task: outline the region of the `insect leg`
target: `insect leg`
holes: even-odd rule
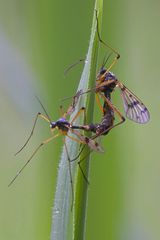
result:
[[[95,97],[96,95],[96,101],[99,107],[101,112],[104,113],[103,108],[100,101],[98,94],[96,93]]]
[[[19,154],[25,147],[28,143],[32,136],[34,132],[35,127],[38,119],[40,117],[44,120],[50,123],[50,120],[47,118],[49,117],[47,117],[41,113],[40,112],[38,113],[37,114],[35,118],[33,126],[30,134],[27,140],[23,146],[21,147],[19,151],[15,153],[15,155]]]
[[[72,64],[65,70],[64,75],[65,77],[67,75],[70,70],[80,63],[85,61],[87,59],[79,59],[79,60]]]
[[[110,71],[110,70],[116,63],[120,57],[120,54],[113,48],[102,40],[100,35],[99,28],[98,14],[96,9],[96,13],[97,27],[97,32],[98,38],[101,43],[108,48],[112,50],[112,53],[113,51],[116,55],[116,56],[109,68],[108,67],[107,72]]]
[[[80,160],[78,163],[78,165],[80,170],[83,176],[83,177],[88,185],[89,185],[89,181],[86,176],[80,164]]]
[[[82,107],[76,114],[70,123],[70,124],[74,124],[72,123],[77,119],[80,114],[84,112],[84,123],[86,120],[86,108],[84,107]]]
[[[89,181],[85,175],[85,174],[81,166],[81,164],[85,159],[86,161],[86,159],[93,151],[94,150],[89,150],[88,152],[83,158],[78,161],[78,165],[83,176],[85,181],[86,181],[88,185],[89,183]],[[84,145],[81,149],[79,153],[75,158],[71,160],[71,162],[76,161],[80,156],[85,148],[86,145]]]
[[[79,154],[73,159],[69,161],[72,162],[77,160],[84,149],[85,145],[86,146],[85,144],[83,148],[82,146],[81,152],[80,150]],[[81,171],[83,176],[87,183],[89,183],[89,182],[85,175],[81,166],[79,162],[78,163],[80,170]],[[86,142],[82,142],[77,139],[67,135],[69,138],[80,143],[86,144],[84,143]],[[86,157],[85,155],[84,159]]]
[[[63,115],[63,118],[66,118],[67,115],[71,115],[74,111],[79,99],[79,98],[82,94],[82,90],[78,90],[80,91],[77,91],[76,95],[73,96],[73,99],[71,104],[67,110]]]
[[[80,150],[77,156],[71,160],[70,161],[70,162],[74,162],[75,161],[79,158],[86,146],[87,145],[82,145],[81,143],[80,148]]]
[[[74,201],[74,189],[72,175],[71,166],[71,162],[68,151],[67,146],[65,139],[64,140],[64,144],[67,156],[68,163],[69,169],[70,181],[72,194],[71,209],[72,212]]]
[[[125,120],[124,116],[120,113],[120,111],[110,102],[112,101],[110,101],[101,93],[99,93],[101,97],[105,100],[110,107],[111,108],[112,108],[114,112],[116,112],[119,117],[121,120],[121,121],[116,124],[115,124],[108,128],[103,132],[100,134],[101,135],[105,134],[105,132],[106,132],[123,123]],[[94,139],[98,137],[100,135],[95,135],[91,138]]]
[[[67,134],[67,137],[74,141],[75,141],[79,143],[85,143],[83,141],[73,137]],[[74,134],[74,131],[73,132]]]
[[[69,137],[74,140],[75,140],[80,143],[88,145],[92,150],[99,152],[104,152],[104,151],[100,145],[95,141],[93,139],[83,135],[78,131],[71,129],[70,128],[71,132],[72,132],[79,138],[77,139],[76,139],[72,137],[67,135]]]
[[[49,138],[46,140],[45,140],[38,146],[30,157],[20,170],[19,170],[15,176],[11,181],[8,186],[8,187],[12,185],[12,184],[24,169],[30,162],[41,147],[46,144],[53,140],[55,138],[59,136],[60,134],[59,133],[55,135],[50,138]]]

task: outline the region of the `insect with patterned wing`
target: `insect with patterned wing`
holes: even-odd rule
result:
[[[97,26],[97,33],[99,41],[106,47],[111,50],[111,52],[104,62],[96,78],[96,83],[94,88],[90,89],[89,88],[86,92],[82,92],[81,94],[88,93],[94,91],[96,95],[96,100],[100,109],[103,114],[103,118],[105,114],[105,112],[109,111],[108,115],[109,113],[110,115],[111,109],[119,116],[120,120],[121,121],[117,124],[112,126],[116,126],[119,125],[125,121],[124,117],[120,112],[113,104],[111,101],[111,97],[112,93],[116,88],[120,89],[121,96],[123,103],[125,114],[127,118],[135,122],[140,124],[144,124],[148,122],[150,118],[150,116],[149,112],[147,108],[139,98],[130,90],[110,71],[112,67],[116,64],[120,57],[120,54],[113,48],[102,40],[100,36],[98,24],[98,13],[96,9],[95,14],[96,12]],[[114,52],[115,56],[109,67],[105,68],[105,64],[106,64],[109,58]],[[103,99],[104,103],[104,104],[103,108],[100,102],[99,97]],[[109,129],[111,129],[111,126],[109,126]],[[107,116],[104,117],[107,118]]]
[[[102,135],[108,134],[110,130],[117,126],[121,124],[125,121],[125,118],[120,112],[114,105],[111,101],[111,97],[112,93],[115,89],[115,88],[119,88],[121,92],[121,95],[124,107],[124,110],[127,118],[135,122],[142,124],[146,123],[150,120],[150,115],[148,110],[141,100],[124,85],[117,78],[110,70],[113,67],[120,57],[120,54],[109,45],[104,42],[101,38],[99,33],[98,24],[98,16],[96,10],[97,27],[97,31],[98,37],[100,42],[112,51],[116,56],[113,61],[108,68],[105,68],[105,65],[111,55],[111,53],[104,62],[96,78],[96,83],[95,87],[86,91],[81,93],[82,94],[88,93],[94,90],[96,95],[96,100],[101,111],[103,115],[100,123],[96,124],[90,124],[79,126],[74,126],[74,128],[81,129],[95,133],[95,135],[91,137],[94,139]],[[120,120],[118,123],[114,124],[115,118],[115,112],[119,116]],[[99,97],[101,97],[104,101],[103,107],[101,104]],[[76,158],[71,161],[74,161],[78,158]],[[84,150],[82,149],[80,153]]]
[[[82,93],[81,94],[87,93],[93,91],[95,91],[96,95],[96,99],[99,106],[102,112],[103,112],[104,108],[101,106],[99,98],[100,96],[104,101],[104,102],[113,109],[113,111],[117,113],[121,120],[119,124],[124,123],[125,119],[116,107],[112,104],[111,99],[111,95],[115,88],[119,88],[121,93],[121,97],[123,102],[124,110],[127,118],[137,123],[143,124],[148,122],[150,118],[150,116],[149,112],[147,108],[139,98],[132,92],[110,71],[112,67],[116,64],[120,57],[120,54],[114,49],[109,45],[102,40],[99,33],[98,22],[98,14],[96,10],[97,28],[97,33],[99,41],[106,47],[108,48],[116,55],[109,67],[107,68],[104,67],[108,59],[108,57],[104,62],[96,78],[96,84],[94,88]]]

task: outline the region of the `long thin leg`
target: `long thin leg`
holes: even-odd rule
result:
[[[106,71],[104,75],[102,75],[100,79],[96,80],[97,84],[95,87],[91,88],[86,91],[81,93],[81,95],[92,92],[93,91],[99,92],[101,88],[101,87],[110,85],[111,84],[116,82],[116,80],[115,79],[111,80],[106,81],[108,82],[105,81],[104,83],[105,76],[107,75],[105,75],[107,71]]]
[[[78,165],[84,178],[88,185],[89,185],[89,181],[86,176],[82,168],[81,164],[85,159],[86,161],[86,158],[94,151],[92,150],[88,151],[88,152],[83,158],[78,161]],[[88,158],[88,160],[89,160],[89,159]]]
[[[80,148],[81,148],[79,152],[77,156],[71,160],[70,161],[70,162],[74,162],[75,161],[79,158],[81,154],[84,150],[86,146],[87,145],[81,145]],[[83,147],[81,147],[81,146],[82,146]]]
[[[70,163],[69,164],[72,162],[77,160],[80,155],[84,149],[85,147],[87,145],[84,145],[84,147],[82,147],[82,149],[79,153],[74,159],[70,160],[69,155],[68,153],[67,152],[67,157],[68,157]],[[89,182],[83,171],[83,170],[80,164],[82,162],[80,161],[79,160],[78,164],[81,172],[84,178],[89,185]],[[71,178],[72,190],[73,195],[72,193],[73,197],[74,195],[73,185],[71,171],[71,166],[69,165],[70,170],[69,168]],[[67,137],[68,137],[73,140],[78,142],[81,143],[85,144],[86,143],[82,142],[77,139],[67,135]],[[72,205],[73,207],[74,198],[72,201]],[[89,155],[87,154],[84,158]],[[68,152],[67,149],[66,149],[66,153],[67,151]],[[65,144],[65,149],[66,147],[66,146]],[[72,210],[72,207],[71,208]]]
[[[89,182],[87,178],[84,173],[83,168],[82,170],[81,163],[87,158],[85,157],[89,156],[92,151],[91,149],[89,152],[88,150],[88,153],[80,160],[78,162],[79,167],[82,174],[86,182],[89,184]],[[86,146],[87,145],[83,145],[81,149],[78,154],[74,159],[70,160],[70,163],[76,161],[80,156],[84,150]]]
[[[70,123],[72,126],[73,123],[78,117],[81,113],[84,113],[84,117],[85,117],[85,113],[86,109],[85,107],[82,107],[76,114]]]
[[[83,141],[73,137],[67,134],[67,137],[74,141],[78,142],[79,143],[83,143],[84,145],[84,142]]]
[[[98,14],[96,9],[96,13],[97,27],[97,32],[98,38],[101,43],[108,48],[112,50],[112,53],[113,51],[116,55],[116,57],[113,61],[113,62],[107,70],[108,72],[118,60],[120,58],[120,54],[113,48],[102,40],[100,36],[99,29]]]
[[[107,132],[117,126],[123,123],[125,120],[124,116],[120,113],[120,112],[107,98],[101,93],[99,93],[101,97],[105,100],[110,107],[111,108],[112,108],[114,112],[116,112],[119,117],[121,120],[121,121],[116,124],[115,124],[108,128],[100,134],[101,135],[105,134],[105,132]],[[94,139],[98,137],[100,135],[95,135],[91,138]]]
[[[118,109],[114,106],[110,100],[106,98],[103,94],[99,92],[99,94],[106,102],[118,115],[121,119],[121,120],[125,121],[125,119]]]
[[[73,99],[71,104],[67,110],[63,115],[63,119],[64,117],[65,119],[68,114],[69,116],[73,113],[78,102],[79,98],[82,94],[82,90],[78,90],[80,91],[77,91],[76,95],[73,96]]]
[[[104,86],[106,87],[107,86],[113,83],[115,83],[115,79],[113,80],[109,80],[106,82],[104,82],[104,77],[102,77],[98,80],[96,80],[98,83],[96,87],[89,89],[86,91],[82,93],[81,92],[81,96],[83,94],[89,93],[95,90],[98,94],[99,93],[99,89]],[[82,107],[77,114],[76,114],[71,123],[72,124],[81,113],[83,110],[84,112],[84,117],[86,117],[85,113],[86,109],[83,107]],[[96,93],[96,101],[102,113],[103,113],[103,108],[100,102],[98,95]]]
[[[78,139],[75,138],[68,135],[67,136],[73,140],[78,142],[84,144],[88,145],[92,150],[99,152],[104,152],[100,145],[95,141],[93,139],[83,135],[78,131],[71,129],[69,130],[74,133],[78,138]]]
[[[88,152],[83,158],[78,161],[78,165],[83,176],[85,181],[87,182],[88,185],[89,183],[89,181],[85,175],[85,174],[81,166],[81,163],[85,160],[86,160],[87,157],[91,154],[93,150],[92,150],[88,151]],[[75,158],[70,161],[71,162],[76,161],[80,156],[84,149],[86,145],[84,145],[79,153]]]
[[[60,134],[59,133],[55,135],[50,138],[49,138],[46,140],[45,140],[38,146],[30,157],[20,170],[19,170],[15,176],[11,181],[8,186],[8,187],[12,185],[12,184],[24,169],[29,163],[33,158],[40,148],[44,145],[48,143],[54,139],[55,138],[59,136]]]
[[[67,155],[68,164],[69,168],[70,181],[72,194],[71,209],[72,212],[74,201],[74,189],[72,175],[71,166],[71,162],[68,151],[65,139],[64,140],[64,144]]]
[[[23,146],[21,147],[19,151],[15,153],[15,155],[19,154],[25,147],[28,143],[32,136],[37,122],[38,118],[39,117],[40,117],[46,121],[49,122],[51,121],[48,119],[49,118],[39,112],[38,114],[37,112],[36,118],[35,118],[33,126],[30,134],[27,140]]]
[[[114,81],[115,83],[115,79],[113,80],[109,80],[106,82],[104,82],[104,81],[106,74],[108,71],[106,71],[101,77],[100,79],[96,79],[97,84],[98,85],[94,87],[89,89],[86,91],[85,92],[81,91],[80,90],[79,96],[83,95],[84,94],[89,93],[93,91],[94,91],[98,92],[101,87],[109,85],[113,83]],[[62,101],[64,101],[72,98],[74,97],[69,97],[62,99]],[[63,117],[66,117],[66,113],[68,112],[66,112]]]
[[[86,176],[81,166],[80,162],[79,160],[78,165],[83,176],[83,177],[89,186],[89,181]]]
[[[36,97],[38,101],[45,113],[49,121],[51,122],[51,119],[44,106],[40,100],[37,96],[34,97]]]
[[[64,73],[64,76],[66,76],[70,70],[81,62],[83,62],[87,59],[80,59],[74,63],[67,68]]]
[[[95,97],[96,95],[96,101],[98,105],[101,112],[104,113],[103,108],[100,101],[98,94],[96,93]]]

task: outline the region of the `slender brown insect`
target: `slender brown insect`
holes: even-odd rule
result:
[[[120,57],[120,54],[115,50],[103,41],[100,37],[98,26],[98,19],[97,12],[96,10],[97,26],[97,31],[98,37],[100,42],[112,51],[116,56],[111,64],[108,68],[105,68],[105,64],[110,56],[104,62],[97,76],[96,81],[96,86],[92,89],[87,90],[86,92],[82,92],[81,94],[88,93],[94,90],[96,95],[96,100],[101,111],[103,115],[100,123],[96,124],[90,124],[79,126],[73,126],[74,128],[81,129],[95,133],[95,135],[91,137],[94,139],[102,135],[106,135],[113,128],[123,123],[125,120],[124,116],[120,112],[113,104],[111,101],[111,96],[116,87],[120,89],[126,117],[135,122],[142,124],[149,122],[150,116],[149,111],[139,98],[120,82],[114,74],[109,70],[113,67]],[[115,112],[119,116],[120,120],[118,123],[114,124],[115,116]],[[99,97],[105,101],[102,107]],[[79,157],[83,150],[85,146],[80,150]],[[84,159],[78,162],[79,166]],[[78,157],[74,159],[71,161],[75,161]]]
[[[63,139],[65,147],[69,165],[69,169],[70,179],[72,191],[72,207],[73,205],[73,195],[74,197],[73,184],[71,170],[71,164],[66,142],[65,137],[67,137],[74,141],[75,141],[81,144],[88,145],[92,150],[100,152],[103,152],[103,150],[98,143],[94,140],[87,137],[82,134],[77,130],[73,128],[72,129],[73,124],[80,114],[84,111],[83,107],[78,111],[70,122],[67,120],[67,116],[70,116],[74,111],[80,95],[81,95],[81,91],[78,91],[76,95],[73,98],[72,104],[71,104],[66,112],[62,114],[62,117],[56,121],[51,121],[51,119],[46,111],[44,107],[38,98],[37,99],[39,102],[45,113],[45,115],[41,113],[37,113],[36,118],[35,118],[32,130],[27,140],[23,146],[21,148],[15,155],[19,154],[25,147],[27,145],[33,134],[38,118],[40,118],[44,120],[48,123],[50,124],[51,136],[51,137],[41,142],[30,157],[22,167],[11,181],[8,186],[11,186],[16,179],[21,173],[27,165],[28,165],[40,148],[59,136],[64,136],[64,139]],[[57,133],[55,133],[56,128],[57,129]],[[59,109],[62,111],[62,108]]]
[[[80,93],[80,95],[91,92],[91,91],[95,91],[96,96],[96,100],[101,111],[103,115],[100,123],[96,124],[79,125],[79,126],[72,125],[72,129],[79,129],[95,133],[96,134],[91,138],[94,139],[102,135],[106,135],[113,128],[123,123],[125,120],[124,116],[120,112],[113,104],[111,101],[111,97],[112,93],[117,87],[120,89],[126,117],[133,121],[138,123],[143,124],[148,122],[150,118],[149,111],[139,98],[134,95],[126,86],[124,86],[110,70],[116,63],[120,57],[120,54],[109,45],[104,42],[101,38],[99,33],[98,24],[98,16],[96,10],[97,27],[97,31],[98,37],[100,42],[112,51],[116,56],[113,61],[108,68],[105,68],[105,65],[108,59],[104,62],[97,76],[96,80],[96,84],[94,88],[89,89],[85,92]],[[119,116],[120,120],[118,123],[114,124],[115,116],[115,112]],[[85,146],[80,150],[80,151],[78,156],[74,159],[70,161],[75,161],[79,157]],[[99,97],[105,101],[102,107]],[[76,65],[74,64],[69,67],[69,70]],[[83,159],[78,162],[79,166],[84,159]],[[83,173],[83,175],[87,182],[88,181]]]
[[[120,54],[114,49],[109,45],[102,40],[99,33],[98,20],[98,14],[96,9],[95,14],[96,12],[97,26],[97,33],[99,41],[106,47],[112,51],[112,52],[104,62],[96,78],[96,83],[94,88],[90,89],[89,88],[86,92],[82,92],[81,94],[88,93],[92,91],[95,91],[97,103],[103,115],[104,121],[102,120],[100,124],[102,128],[102,122],[106,122],[106,118],[108,118],[110,114],[110,121],[113,117],[114,113],[116,113],[120,119],[120,122],[112,126],[109,126],[109,130],[114,127],[118,125],[119,125],[125,121],[124,117],[120,112],[113,104],[111,101],[111,97],[112,93],[116,88],[120,89],[121,96],[123,103],[125,114],[127,118],[137,123],[142,124],[149,122],[150,116],[149,112],[147,108],[139,98],[132,92],[110,71],[112,67],[116,64],[120,57]],[[107,63],[108,59],[113,52],[115,55],[115,57],[112,62],[108,68],[105,68],[105,64]],[[104,105],[103,108],[100,102],[99,97],[103,99],[104,101]],[[106,116],[104,115],[108,112]],[[114,122],[113,120],[112,123]]]
[[[98,17],[97,12],[96,10],[97,28],[97,32],[99,40],[102,44],[111,50],[116,56],[113,61],[108,68],[103,67],[107,61],[105,61],[105,62],[101,68],[99,74],[97,75],[95,88],[87,90],[87,91],[81,94],[87,93],[93,91],[95,91],[96,95],[96,100],[103,114],[105,108],[111,108],[115,113],[117,113],[121,120],[120,123],[116,124],[116,126],[124,122],[126,120],[125,119],[117,108],[112,104],[111,99],[111,95],[115,88],[119,88],[120,90],[124,108],[125,113],[127,118],[133,121],[138,123],[143,124],[148,122],[150,118],[150,115],[148,110],[141,100],[122,83],[119,80],[110,70],[116,63],[120,57],[120,54],[110,46],[104,42],[101,38],[99,33],[98,22]],[[102,107],[99,100],[99,97],[103,99],[106,105],[106,107]],[[111,129],[111,127],[108,128]]]

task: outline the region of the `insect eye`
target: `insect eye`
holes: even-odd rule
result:
[[[106,69],[102,67],[100,70],[100,75],[104,74],[106,71]]]
[[[50,128],[55,128],[56,126],[56,122],[51,122],[50,124]]]

